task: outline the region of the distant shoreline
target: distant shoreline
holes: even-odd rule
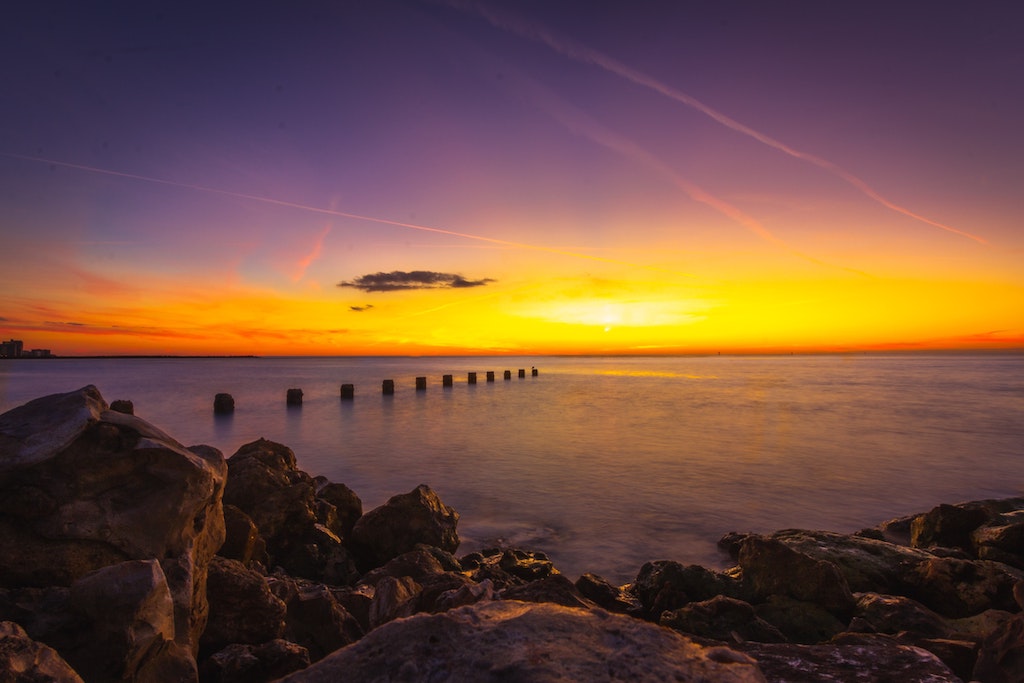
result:
[[[251,355],[179,355],[164,354],[160,355],[85,355],[40,357],[36,358],[30,357],[6,358],[0,358],[0,360],[20,361],[25,360],[52,360],[85,359],[222,359],[245,358],[258,358],[261,356]]]

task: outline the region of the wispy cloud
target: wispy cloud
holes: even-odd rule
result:
[[[884,197],[859,177],[830,161],[809,153],[801,151],[744,124],[713,108],[694,97],[630,67],[598,51],[555,34],[549,29],[487,6],[474,0],[441,0],[451,7],[478,15],[497,28],[529,40],[543,44],[562,55],[575,61],[596,66],[612,74],[649,89],[704,114],[721,125],[790,156],[814,165],[841,179],[874,201],[895,212],[929,225],[967,238],[983,244],[988,242],[981,237],[920,215]]]
[[[303,278],[308,267],[321,256],[324,243],[332,228],[329,222],[319,234],[312,249],[296,264],[296,270],[292,277],[293,282],[298,282]]]
[[[485,285],[495,281],[489,278],[474,280],[469,280],[458,274],[445,273],[430,271],[394,271],[386,273],[381,272],[359,276],[353,280],[339,282],[338,287],[351,287],[367,292],[384,292],[420,289],[456,289],[476,287]]]
[[[371,304],[359,306],[355,305],[350,306],[350,310],[354,312],[363,312],[375,307]]]

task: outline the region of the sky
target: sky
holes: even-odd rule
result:
[[[5,7],[0,44],[0,335],[61,355],[142,354],[340,355],[705,353],[1024,348],[1024,5],[1017,2],[782,2],[419,0],[255,2],[41,2]]]

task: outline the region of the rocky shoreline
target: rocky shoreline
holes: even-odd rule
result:
[[[630,584],[618,587],[593,574],[567,579],[544,554],[516,548],[494,548],[458,557],[458,515],[425,484],[365,513],[355,491],[301,471],[289,447],[262,439],[242,446],[229,459],[209,446],[184,446],[132,413],[127,401],[109,406],[93,386],[43,398],[0,415],[0,681],[167,681],[238,682],[563,680],[792,681],[1022,681],[1024,671],[1024,498],[945,505],[850,535],[808,530],[784,530],[769,534],[729,533],[720,541],[737,565],[721,572],[664,559],[645,563]]]

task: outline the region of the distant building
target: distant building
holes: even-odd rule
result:
[[[23,341],[13,339],[0,343],[0,358],[55,358],[49,349],[32,349],[25,351]]]
[[[21,357],[23,350],[23,342],[20,340],[12,340],[14,339],[0,343],[0,357],[9,358],[17,358]]]

